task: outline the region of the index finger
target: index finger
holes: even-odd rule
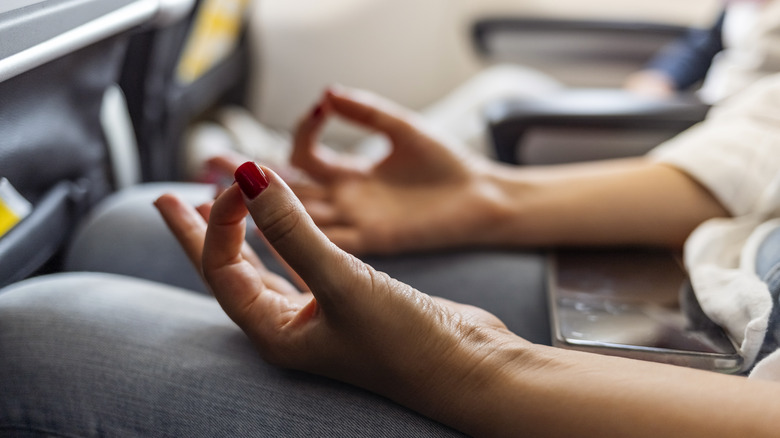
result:
[[[215,296],[227,314],[243,327],[250,322],[252,304],[265,289],[260,274],[255,268],[242,254],[245,234],[245,219],[247,212],[237,185],[233,185],[219,196],[212,207],[203,247],[202,260],[203,273]]]
[[[369,129],[377,131],[393,139],[407,135],[416,131],[413,121],[417,118],[416,114],[388,100],[367,91],[347,88],[339,86],[331,86],[325,94],[325,101],[332,110],[340,116]]]
[[[196,210],[190,205],[184,202],[178,197],[172,194],[164,194],[154,202],[155,207],[158,209],[166,224],[184,250],[191,262],[202,276],[201,257],[203,250],[203,244],[206,231],[206,222]]]
[[[328,183],[345,176],[365,173],[369,165],[365,160],[357,159],[335,151],[320,145],[318,139],[327,119],[331,112],[329,105],[326,101],[321,101],[306,116],[302,118],[295,130],[293,141],[293,150],[290,160],[293,165],[304,171],[313,179],[322,183]]]

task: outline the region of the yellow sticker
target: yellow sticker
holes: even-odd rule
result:
[[[32,208],[31,204],[18,193],[6,178],[0,178],[0,236],[4,235],[19,222],[30,213]]]
[[[178,82],[183,85],[187,85],[195,81],[232,53],[239,41],[249,0],[205,0],[201,5],[190,31],[177,67],[176,73]]]
[[[11,210],[0,199],[0,237],[6,233],[22,219],[18,216]]]

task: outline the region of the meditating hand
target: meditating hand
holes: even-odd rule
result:
[[[700,184],[678,169],[646,157],[551,166],[506,166],[481,156],[468,154],[428,128],[415,113],[368,92],[339,87],[327,90],[309,113],[301,119],[295,135],[292,163],[309,176],[308,180],[291,180],[289,184],[315,222],[332,242],[352,254],[391,254],[467,247],[517,247],[584,244],[642,244],[679,246],[695,226],[710,217],[724,214],[722,207]],[[385,159],[375,162],[338,153],[319,144],[318,135],[330,117],[338,117],[386,135],[392,146]],[[217,158],[211,162],[224,171],[232,173],[242,160],[233,156]]]
[[[207,229],[199,213],[172,195],[163,196],[156,204],[193,262],[201,260],[202,273],[223,309],[248,335],[266,360],[281,366],[328,376],[372,390],[436,418],[456,421],[459,400],[474,400],[464,395],[483,391],[482,380],[477,365],[498,356],[499,346],[520,339],[507,331],[498,319],[481,309],[430,297],[375,270],[330,242],[309,217],[293,193],[273,171],[250,162],[241,166],[236,173],[237,183],[221,194],[210,209]],[[267,272],[244,242],[247,208],[262,234],[280,255],[311,289],[311,293],[300,293],[279,277]]]
[[[489,182],[492,165],[485,157],[465,154],[462,149],[450,145],[451,140],[428,129],[417,114],[369,92],[337,87],[328,89],[312,111],[301,120],[295,133],[292,163],[310,176],[316,184],[294,183],[290,184],[317,224],[329,238],[341,248],[355,254],[384,254],[445,248],[480,243],[498,209]],[[385,158],[375,163],[346,156],[319,145],[318,136],[328,119],[335,116],[384,135],[389,139],[391,150]]]

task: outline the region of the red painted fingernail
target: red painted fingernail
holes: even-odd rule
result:
[[[243,193],[250,199],[254,199],[268,187],[269,182],[266,176],[260,167],[255,163],[250,161],[239,166],[234,175],[235,179]]]
[[[322,104],[318,104],[314,109],[312,113],[312,118],[319,118],[323,113],[323,109]]]

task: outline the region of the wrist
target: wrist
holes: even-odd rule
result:
[[[469,236],[472,240],[466,243],[482,246],[503,246],[516,245],[520,240],[518,224],[522,221],[524,194],[531,188],[527,181],[518,180],[514,171],[501,164],[491,162],[480,166],[474,173],[472,196],[476,199],[471,204],[476,206],[475,210],[479,212],[479,220],[475,221],[475,226],[463,235]]]
[[[517,400],[523,399],[525,376],[541,366],[543,355],[539,354],[538,347],[506,331],[487,342],[480,341],[476,348],[466,349],[459,355],[453,355],[441,369],[447,372],[448,378],[443,388],[436,391],[438,396],[426,414],[473,436],[492,436],[503,435],[517,423]]]

